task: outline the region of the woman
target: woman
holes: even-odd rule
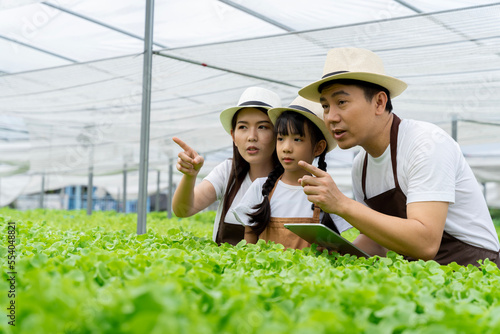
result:
[[[268,109],[281,106],[280,98],[276,93],[259,87],[250,87],[243,92],[237,106],[226,109],[221,113],[220,118],[223,127],[231,136],[233,140],[233,158],[225,161],[214,168],[199,184],[195,185],[196,177],[204,162],[203,158],[194,150],[177,137],[172,138],[183,150],[178,155],[177,169],[184,174],[173,196],[172,207],[177,217],[189,217],[199,212],[219,199],[219,205],[215,220],[213,236],[214,241],[220,244],[227,242],[235,245],[244,238],[244,227],[231,215],[227,215],[228,211],[236,205],[256,178],[267,176],[279,162],[276,155],[274,128],[267,114]]]

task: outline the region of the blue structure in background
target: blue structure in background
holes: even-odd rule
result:
[[[65,193],[68,197],[67,207],[64,209],[71,210],[87,209],[87,192],[83,190],[83,186],[69,186],[64,189]],[[92,196],[92,211],[108,211],[113,210],[119,212],[124,212],[123,207],[123,201],[117,201],[108,194],[104,197],[97,198],[95,195],[96,187],[93,187]],[[137,212],[137,200],[127,200],[125,213]],[[147,212],[150,212],[150,199],[148,196],[147,201]]]

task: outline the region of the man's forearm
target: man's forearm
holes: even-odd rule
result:
[[[381,246],[398,253],[427,260],[434,258],[439,248],[446,215],[446,212],[442,218],[442,213],[437,213],[434,218],[431,209],[429,213],[422,214],[422,208],[416,207],[413,208],[414,216],[421,219],[411,218],[406,219],[383,214],[371,209],[363,204],[350,199],[346,204],[341,212],[337,213],[359,230],[363,234]],[[412,217],[411,213],[408,217]]]

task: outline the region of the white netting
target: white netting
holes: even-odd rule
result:
[[[395,113],[402,117],[434,122],[451,134],[453,118],[457,119],[458,141],[464,149],[480,147],[481,158],[466,155],[481,182],[498,181],[498,150],[490,149],[500,145],[500,4],[420,15],[406,7],[382,0],[370,2],[371,11],[359,15],[366,23],[341,18],[367,2],[357,1],[326,18],[321,11],[311,10],[310,16],[304,17],[304,3],[275,0],[269,8],[262,27],[256,23],[257,18],[224,3],[204,2],[202,7],[223,21],[226,16],[232,16],[229,21],[214,23],[194,39],[198,44],[239,37],[237,41],[188,46],[171,38],[162,28],[166,23],[160,19],[155,31],[156,52],[153,58],[149,167],[150,192],[156,192],[156,172],[162,172],[161,189],[167,189],[169,165],[180,149],[170,139],[177,135],[208,158],[202,176],[230,154],[231,138],[224,132],[218,118],[221,110],[236,103],[242,91],[248,86],[261,86],[277,91],[285,105],[292,101],[301,87],[320,78],[327,50],[334,47],[353,46],[369,48],[382,57],[387,73],[408,82],[410,88],[393,101]],[[96,52],[99,57],[116,55],[116,50],[136,50],[133,55],[86,62],[93,55],[70,51],[72,45],[56,44],[62,31],[54,32],[73,16],[66,12],[46,12],[54,14],[36,33],[50,32],[34,44],[39,48],[57,45],[51,52],[66,55],[66,59],[58,58],[60,67],[0,75],[0,205],[7,203],[20,194],[40,191],[41,175],[46,175],[45,189],[53,189],[70,184],[86,184],[90,167],[94,174],[94,184],[106,188],[114,196],[120,192],[123,169],[129,170],[130,197],[137,196],[136,172],[139,165],[143,64],[142,54],[136,48],[143,42],[119,40],[106,46],[104,40]],[[9,9],[10,21],[0,20],[0,29],[10,28],[12,35],[0,34],[0,70],[7,73],[17,70],[21,65],[9,67],[5,60],[11,51],[24,61],[23,49],[40,53],[20,44],[13,48],[13,39],[30,43],[29,27],[16,24],[13,13],[20,13],[24,7]],[[336,174],[344,188],[349,192],[350,176],[349,168],[354,150],[343,152],[336,148],[329,156],[330,173]],[[115,26],[142,36],[144,19],[132,19],[134,11],[144,11],[143,5],[127,1],[118,14],[127,24],[115,18],[110,21]],[[67,1],[73,9],[102,22],[113,7],[105,7],[103,14],[90,11],[93,1]],[[171,4],[159,0],[156,15],[181,6],[176,0]],[[202,15],[199,8],[184,21],[176,16],[178,35],[182,34],[181,26]],[[40,13],[41,4],[36,4],[23,16],[29,20]],[[331,8],[333,2],[315,0],[310,5],[316,8]],[[258,2],[238,1],[252,11],[259,11]],[[117,32],[101,35],[94,26],[95,39],[112,39]],[[228,25],[235,29],[223,37],[213,33],[226,31]],[[287,26],[291,30],[315,28],[307,31],[286,33]],[[158,45],[179,46],[160,50]],[[281,6],[284,10],[278,13],[270,9]],[[47,38],[54,44],[40,45]],[[274,36],[245,39],[265,34]],[[281,22],[282,27],[273,26],[273,21]],[[180,176],[175,172],[174,184]],[[213,37],[204,39],[205,32]],[[235,33],[243,28],[247,33]],[[315,26],[311,17],[318,18]],[[51,5],[62,5],[52,0]]]

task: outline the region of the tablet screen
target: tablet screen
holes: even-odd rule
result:
[[[363,251],[337,233],[322,224],[309,223],[302,223],[300,224],[284,224],[284,227],[288,229],[310,243],[314,243],[325,248],[336,251],[342,254],[349,254],[367,258],[370,257],[367,253]]]

